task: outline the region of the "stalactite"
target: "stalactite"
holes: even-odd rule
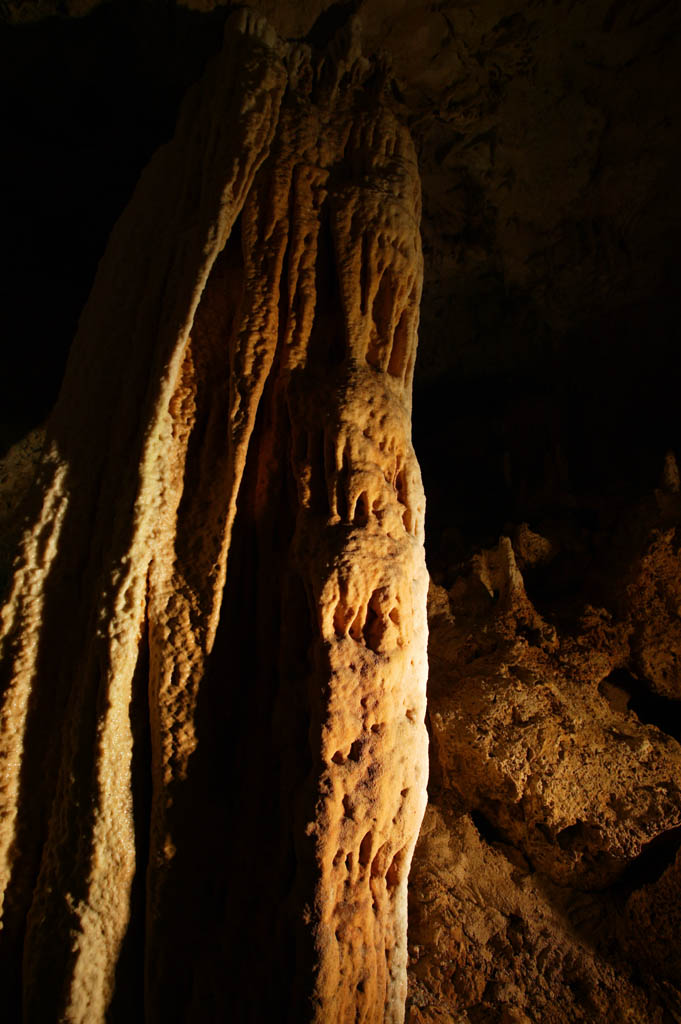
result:
[[[424,497],[410,438],[410,401],[422,274],[419,177],[411,140],[395,111],[386,69],[362,56],[356,21],[349,22],[323,54],[281,42],[259,16],[245,10],[228,20],[224,50],[185,101],[174,139],[155,155],[111,238],[85,309],[47,440],[2,621],[2,773],[0,843],[6,990],[17,1003],[21,986],[25,1020],[101,1021],[132,1013],[147,1021],[268,1018],[336,1023],[402,1021],[406,994],[406,883],[425,802],[427,743],[425,727],[426,572],[423,556]]]

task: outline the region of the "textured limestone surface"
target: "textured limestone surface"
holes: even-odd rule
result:
[[[14,444],[0,461],[0,595],[4,593],[11,571],[11,565],[21,528],[22,511],[21,507],[33,481],[44,443],[44,428],[38,427],[21,440]]]
[[[675,650],[680,514],[674,456],[667,455],[660,487],[644,501],[614,511],[603,503],[600,514],[609,529],[578,527],[579,516],[547,520],[540,531],[521,523],[493,546],[438,571],[444,586],[432,583],[429,595],[429,713],[432,759],[429,804],[415,855],[410,885],[410,1022],[450,1021],[513,1024],[577,1021],[647,1024],[678,1021],[681,1005],[678,894],[681,833],[681,723]],[[587,563],[577,558],[586,548],[592,552]]]
[[[444,765],[432,743],[430,802],[411,877],[410,1014],[427,1021],[672,1023],[681,1019],[678,991],[678,830],[674,777],[679,724],[679,471],[670,447],[681,453],[677,364],[679,309],[681,6],[673,0],[362,0],[263,0],[260,8],[280,34],[320,48],[358,11],[368,52],[380,47],[392,65],[391,100],[410,129],[421,173],[424,274],[412,420],[429,503],[427,546],[431,573],[453,596],[432,604],[432,658],[446,651],[439,729]],[[284,464],[268,454],[287,417],[274,411],[257,415],[242,481],[216,637],[196,704],[186,787],[175,786],[166,813],[173,839],[162,856],[165,918],[155,926],[149,984],[165,1019],[231,1019],[249,992],[288,991],[291,978],[312,976],[314,906],[301,864],[314,872],[316,837],[294,844],[292,823],[315,820],[308,780],[317,776],[309,751],[311,655],[321,627],[292,561],[312,565],[307,546],[290,547],[299,492]],[[0,452],[48,414],[62,379],[64,359],[107,237],[152,153],[173,132],[180,99],[218,49],[231,4],[216,0],[129,3],[94,0],[1,0],[0,7],[0,112],[5,150],[0,167],[4,350],[0,389]],[[206,425],[222,422],[224,350],[203,340],[233,328],[219,291],[240,295],[242,216],[206,287],[191,333],[197,354],[195,442]],[[176,534],[187,586],[198,595],[214,558],[213,486],[227,493],[223,476],[201,476],[198,442],[189,453],[179,516],[201,528]],[[136,869],[109,1018],[133,1020],[144,1000],[145,883]],[[146,863],[152,798],[144,643],[130,706],[136,859]],[[33,796],[21,826],[25,880],[11,892],[30,892],[39,850],[29,846],[53,752],[20,783]],[[339,708],[327,749],[345,759],[348,787],[361,777],[351,754],[360,718]],[[14,930],[0,957],[5,1000],[20,990],[21,931]],[[329,390],[320,385],[318,407],[290,388],[285,401],[319,434]],[[53,679],[64,636],[57,616],[40,654],[42,678]],[[52,729],[49,686],[28,729],[33,746]],[[52,594],[53,606],[80,607],[80,568]],[[279,624],[280,647],[264,626],[255,645],[238,624],[248,620]],[[0,555],[7,569],[16,550],[18,512]],[[333,279],[316,273],[315,288],[334,307]],[[320,340],[337,319],[316,303]],[[301,683],[277,701],[284,668]],[[516,612],[499,616],[501,593],[511,589]],[[333,580],[323,596],[329,617],[341,584]],[[325,500],[310,472],[310,500],[321,509]],[[346,590],[360,605],[365,590],[353,576]],[[444,680],[450,674],[466,699],[460,707]],[[474,639],[464,658],[458,624]],[[500,536],[509,536],[519,580]],[[475,799],[461,798],[460,770]],[[348,932],[355,912],[346,903],[342,916]],[[266,386],[259,409],[275,410]],[[121,371],[118,400],[133,379]],[[301,906],[311,922],[295,931]],[[360,811],[359,843],[370,830]],[[281,999],[265,1015],[281,1019]],[[362,439],[348,429],[349,452]],[[73,623],[74,645],[87,629]]]
[[[182,1020],[397,1022],[403,1020],[407,985],[407,876],[425,805],[428,762],[425,716],[427,574],[424,559],[424,495],[411,441],[411,397],[422,274],[419,177],[410,134],[396,115],[387,68],[363,56],[354,20],[322,51],[283,43],[261,15],[243,9],[227,22],[224,48],[183,104],[174,138],[154,155],[109,241],[75,339],[60,397],[49,423],[2,618],[0,873],[3,902],[3,994],[25,1021]]]
[[[578,636],[562,638],[535,613],[526,596],[509,537],[502,539],[497,550],[483,554],[471,577],[451,595],[458,629],[470,629],[475,606],[472,587],[481,603],[498,600],[492,635],[482,638],[473,630],[462,640],[452,625],[452,661],[447,663],[445,692],[437,689],[441,676],[435,663],[430,688],[437,695],[430,716],[445,786],[457,788],[544,872],[556,882],[592,889],[613,880],[649,840],[681,823],[681,751],[676,740],[626,713],[626,697],[609,677],[628,662],[627,629],[612,624],[607,613],[586,609]],[[440,644],[437,656],[448,657]]]

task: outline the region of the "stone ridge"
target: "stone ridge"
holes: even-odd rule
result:
[[[426,801],[427,751],[425,716],[427,574],[423,554],[424,495],[410,437],[411,391],[422,280],[419,176],[411,139],[390,108],[385,70],[363,57],[355,20],[320,54],[281,42],[263,19],[245,9],[228,19],[224,51],[185,100],[174,139],[154,156],[110,239],[76,337],[59,401],[52,415],[2,624],[0,871],[8,1000],[23,1001],[24,1019],[96,1023],[109,1018],[144,960],[144,1020],[264,1019],[274,1004],[287,1020],[394,1022],[405,1019],[407,876]],[[229,858],[243,858],[262,880],[264,928],[254,938],[262,958],[252,969],[271,989],[245,984],[230,1006],[217,1009],[238,983],[221,983],[237,931],[229,909],[240,896]],[[200,885],[220,892],[214,961],[185,950]],[[252,796],[237,796],[238,778],[214,799],[221,729],[232,738],[234,771],[242,770],[262,736],[263,779],[254,774]],[[187,822],[211,818],[212,799],[226,867],[204,855]],[[254,731],[224,714],[224,678],[250,704]],[[259,832],[269,826],[291,863],[267,876],[269,855]],[[293,974],[279,964],[287,949],[267,950],[268,926],[293,953]],[[241,798],[244,816],[231,821],[225,807]],[[230,834],[238,824],[243,838],[236,854]],[[151,768],[151,793],[145,806],[144,779]],[[266,823],[260,796],[274,808]],[[145,909],[133,909],[141,887]]]

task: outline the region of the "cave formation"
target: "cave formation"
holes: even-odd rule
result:
[[[561,1024],[572,1021],[667,1023],[681,1018],[678,888],[681,871],[681,493],[674,351],[678,329],[679,134],[673,131],[681,24],[675,5],[644,1],[462,4],[261,4],[263,14],[207,2],[168,5],[10,0],[1,7],[5,118],[13,148],[5,168],[8,349],[0,433],[0,584],[2,588],[1,985],[7,1020],[402,1021],[418,1024]]]
[[[423,490],[410,439],[410,399],[422,274],[419,181],[412,141],[389,108],[386,71],[362,57],[353,20],[319,61],[301,44],[284,45],[261,15],[243,9],[227,22],[224,50],[183,104],[175,137],[152,160],[110,239],[74,342],[61,395],[48,424],[37,486],[42,501],[25,531],[3,615],[4,690],[2,851],[5,933],[23,938],[23,1003],[25,1019],[104,1020],[115,991],[129,986],[124,952],[136,877],[144,878],[143,946],[130,955],[143,957],[148,1019],[204,1019],[205,1009],[242,1019],[401,1021],[406,998],[407,876],[426,801],[426,594]],[[220,1010],[222,966],[204,934],[188,955],[188,934],[199,936],[207,907],[215,919],[213,943],[243,948],[239,986]],[[151,771],[146,838],[136,794]],[[40,799],[33,802],[24,764],[41,765]],[[232,880],[258,879],[246,902]],[[150,765],[138,750],[147,731]]]

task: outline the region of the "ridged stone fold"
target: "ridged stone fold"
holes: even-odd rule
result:
[[[228,19],[224,49],[184,101],[174,139],[155,154],[113,233],[80,322],[59,400],[53,413],[0,626],[0,862],[3,992],[12,1012],[30,1022],[287,1020],[337,1024],[402,1022],[406,992],[407,876],[426,801],[426,573],[423,549],[424,495],[411,441],[410,407],[421,288],[420,186],[415,154],[385,67],[362,56],[356,22],[349,23],[323,53],[281,42],[262,19],[246,9]]]

